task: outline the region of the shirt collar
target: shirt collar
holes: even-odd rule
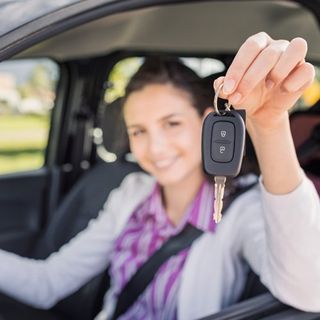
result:
[[[172,225],[172,228],[177,232],[181,231],[187,223],[189,223],[201,230],[204,231],[214,232],[216,225],[213,219],[213,202],[214,198],[213,185],[205,179],[198,191],[194,199],[187,209],[181,222],[176,226]],[[166,222],[167,223],[171,223],[168,218],[163,204],[161,193],[161,186],[157,183],[156,183],[149,197],[147,203],[147,207],[145,211],[144,209],[146,215],[152,215],[160,223]]]

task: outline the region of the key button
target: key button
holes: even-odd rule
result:
[[[234,141],[234,127],[233,123],[224,121],[218,121],[220,122],[216,122],[213,127],[213,140],[217,141],[218,140],[225,140],[229,142]]]
[[[233,145],[230,141],[229,144],[227,141],[223,143],[222,142],[214,141],[213,140],[212,149],[212,159],[217,162],[229,162],[232,160],[233,156]]]

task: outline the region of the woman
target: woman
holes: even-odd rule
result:
[[[121,319],[195,319],[214,313],[236,301],[242,291],[249,264],[273,294],[281,300],[303,310],[320,311],[320,263],[317,252],[320,239],[320,203],[314,187],[301,170],[295,152],[289,127],[288,110],[314,78],[314,68],[305,61],[307,46],[303,39],[297,38],[290,41],[274,40],[264,33],[259,33],[247,39],[239,50],[225,77],[215,80],[215,88],[223,82],[223,96],[235,107],[245,108],[247,112],[247,127],[255,148],[261,172],[259,185],[236,199],[228,209],[221,223],[217,225],[212,222],[213,199],[213,187],[206,179],[201,168],[200,142],[202,121],[211,108],[208,104],[210,92],[202,92],[199,86],[199,79],[193,72],[176,62],[164,61],[157,64],[146,62],[129,83],[126,93],[123,110],[132,152],[143,169],[151,175],[136,173],[129,175],[118,189],[112,192],[98,218],[90,223],[88,228],[43,262],[26,259],[0,250],[0,289],[11,296],[37,307],[48,308],[74,291],[111,263],[111,287],[106,296],[103,310],[97,318],[103,319],[112,317],[117,298],[121,290],[143,262],[167,239],[181,230],[188,221],[205,232],[193,245],[164,263],[150,285]]]

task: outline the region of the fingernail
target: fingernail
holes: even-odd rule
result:
[[[235,84],[235,81],[232,79],[227,79],[226,81],[225,79],[223,86],[223,90],[224,94],[228,94],[232,92],[234,88]]]
[[[239,93],[237,92],[233,94],[231,98],[230,96],[229,99],[230,103],[234,105],[241,101],[242,95]]]
[[[267,89],[272,89],[273,88],[275,84],[272,80],[268,79],[265,84]]]

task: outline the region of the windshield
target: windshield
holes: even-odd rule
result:
[[[67,6],[71,4],[83,1],[84,0],[45,0],[47,1],[39,0],[4,0],[0,2],[0,36],[1,36],[14,29],[37,18],[38,18],[56,10]]]

